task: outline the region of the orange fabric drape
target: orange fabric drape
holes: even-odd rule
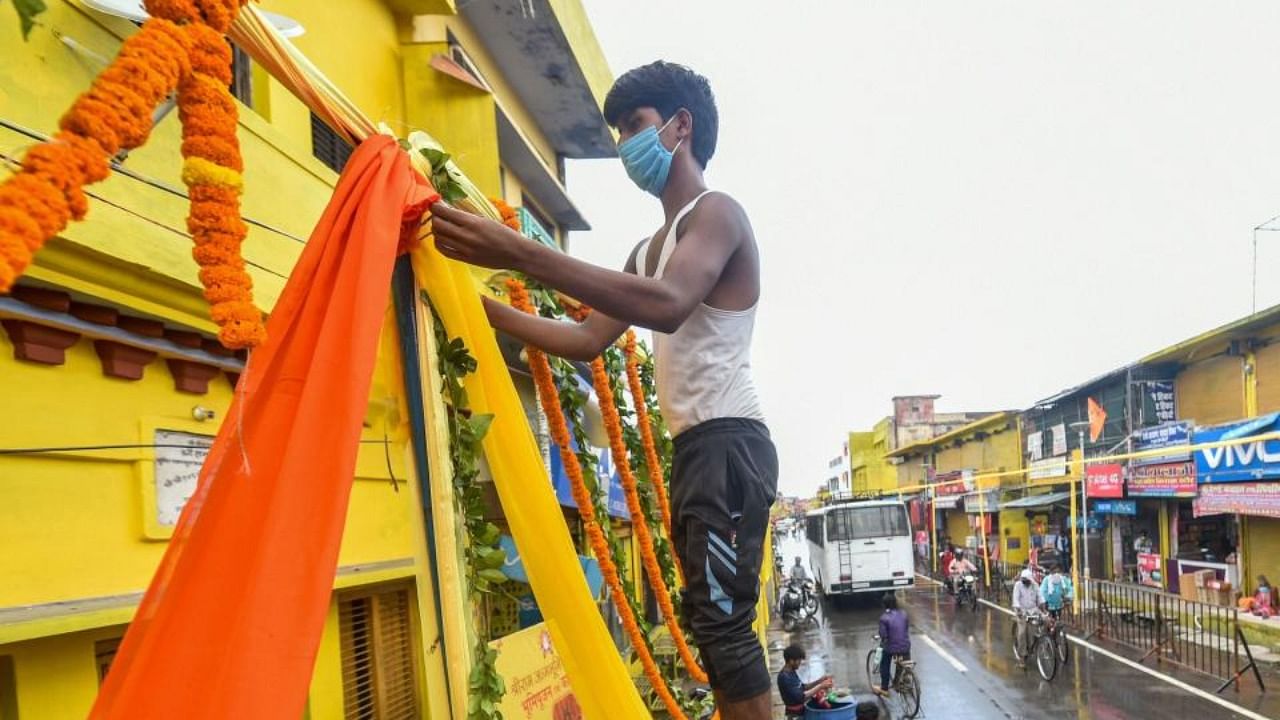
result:
[[[269,340],[252,354],[231,407],[205,463],[196,492],[185,507],[166,552],[122,644],[90,716],[96,720],[169,718],[200,719],[301,718],[331,593],[376,352],[404,212],[433,195],[392,138],[377,135],[363,143],[351,158],[323,217],[307,243],[269,319]]]

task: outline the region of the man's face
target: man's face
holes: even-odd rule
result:
[[[799,659],[795,659],[787,662],[788,667],[793,671],[798,671],[804,663],[804,657]]]
[[[661,128],[665,121],[657,110],[652,107],[639,107],[623,115],[619,120],[617,128],[619,132],[619,144],[626,141],[636,134],[651,126]]]

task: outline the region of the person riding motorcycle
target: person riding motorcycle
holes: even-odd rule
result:
[[[808,578],[807,572],[802,563],[802,558],[798,556],[795,558],[795,562],[790,571],[790,580],[794,582],[802,582]]]
[[[948,569],[950,575],[953,579],[968,573],[977,573],[977,566],[967,557],[963,549],[957,549],[954,557]]]

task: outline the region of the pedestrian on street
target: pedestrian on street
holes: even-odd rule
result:
[[[603,109],[605,120],[619,132],[618,153],[626,173],[641,190],[658,198],[664,215],[663,225],[635,247],[621,272],[598,267],[528,239],[499,222],[475,216],[440,202],[431,208],[435,244],[444,256],[477,266],[519,272],[594,309],[583,323],[568,323],[527,314],[487,297],[483,305],[493,328],[558,357],[586,361],[594,359],[634,325],[653,330],[658,402],[675,444],[670,494],[673,518],[672,545],[686,575],[682,606],[724,720],[767,720],[771,714],[771,684],[765,653],[753,630],[758,584],[770,511],[777,494],[778,461],[751,374],[750,348],[761,291],[760,253],[743,206],[725,193],[709,191],[703,173],[716,149],[719,116],[712,90],[704,77],[681,65],[659,60],[621,75],[607,94]]]
[[[909,620],[905,612],[899,608],[896,596],[891,591],[884,595],[882,602],[884,610],[879,622],[879,633],[883,650],[881,654],[880,669],[881,684],[872,690],[878,695],[887,697],[890,686],[890,672],[893,657],[910,658],[910,649]]]

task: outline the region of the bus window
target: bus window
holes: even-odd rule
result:
[[[904,508],[898,505],[877,506],[832,509],[828,513],[829,520],[827,536],[827,540],[853,540],[905,536],[909,536],[909,528]]]
[[[809,541],[819,546],[824,545],[823,532],[823,515],[806,516],[806,534]]]

